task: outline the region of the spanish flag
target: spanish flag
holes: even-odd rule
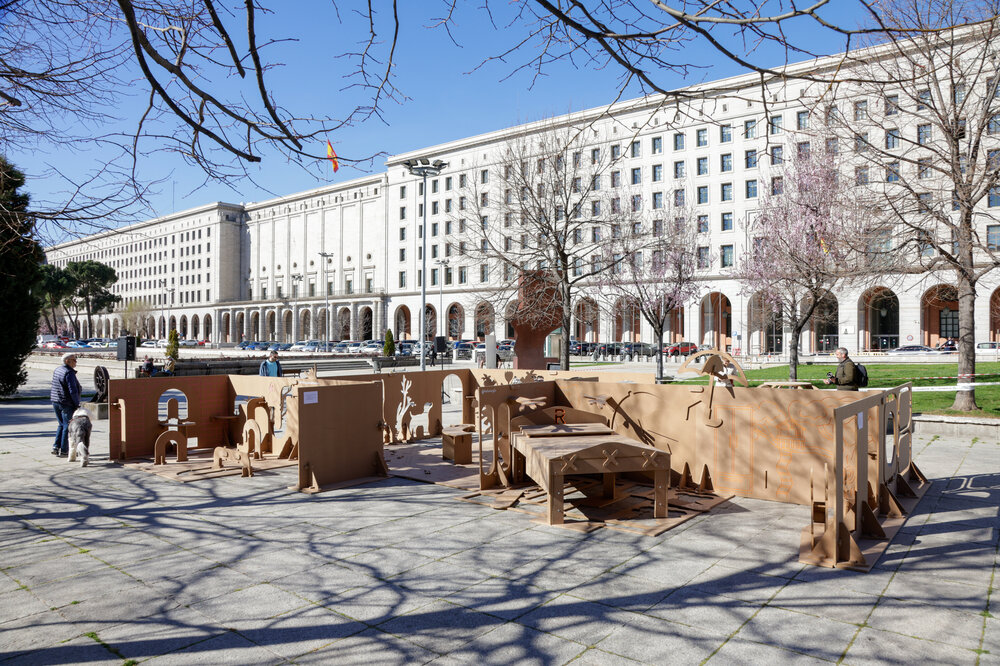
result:
[[[331,163],[332,164],[334,173],[336,173],[339,169],[339,162],[336,153],[329,140],[327,142],[327,156]]]

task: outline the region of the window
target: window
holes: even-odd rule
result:
[[[674,207],[681,207],[685,205],[685,189],[678,189],[674,191]]]
[[[734,258],[733,245],[729,244],[725,245],[722,245],[720,249],[720,263],[723,268],[733,266]]]
[[[659,219],[655,219],[653,223],[653,231],[654,235],[659,236],[663,236],[664,229],[663,220]]]
[[[886,131],[885,140],[885,145],[886,149],[895,149],[899,148],[900,138],[900,133],[899,129],[890,129]]]
[[[899,95],[890,95],[885,98],[884,112],[886,116],[897,115],[899,111]]]
[[[601,201],[593,201],[591,204],[591,215],[595,217],[601,215]]]
[[[864,121],[867,117],[867,101],[862,100],[854,102],[853,107],[853,116],[855,121]]]
[[[611,173],[611,185],[614,189],[621,186],[621,172],[616,170]]]
[[[654,192],[652,196],[652,206],[654,210],[658,210],[663,208],[663,192]]]
[[[869,172],[868,167],[855,167],[855,181],[857,185],[865,185],[869,183]]]
[[[866,132],[855,136],[855,145],[854,149],[856,153],[862,153],[867,152],[869,145],[868,137],[868,133]]]
[[[596,174],[593,178],[592,189],[598,192],[601,188],[601,176]]]
[[[994,114],[989,118],[987,128],[989,134],[1000,134],[1000,114]]]
[[[577,151],[572,154],[572,165],[574,169],[579,168],[581,162],[580,157],[580,153],[581,152]]]
[[[709,267],[710,261],[709,248],[704,246],[697,247],[697,267],[700,269],[705,269]]]
[[[772,135],[780,135],[783,131],[783,120],[782,116],[772,116],[769,120],[769,133]]]
[[[836,124],[840,119],[839,108],[835,105],[831,105],[827,107],[825,114],[825,123],[828,128]]]
[[[745,168],[756,168],[758,160],[757,154],[757,150],[745,150]]]
[[[797,130],[804,130],[808,129],[809,111],[799,111],[796,115],[796,126]]]
[[[435,286],[438,284],[438,274],[439,270],[436,268],[431,268],[431,276],[430,285]]]
[[[431,236],[437,236],[438,234],[439,228],[439,224],[436,222],[432,222],[431,225]]]
[[[652,182],[661,182],[662,180],[663,166],[659,164],[652,166]]]
[[[918,160],[917,167],[917,174],[919,179],[923,179],[930,178],[932,174],[932,171],[930,163],[930,158],[922,158]]]
[[[919,90],[917,94],[917,100],[916,110],[924,110],[930,107],[931,103],[931,94],[929,89]]]
[[[611,145],[611,160],[618,160],[621,155],[621,148],[619,144]]]
[[[783,146],[772,146],[770,153],[771,161],[772,165],[777,165],[783,163]]]
[[[620,199],[617,197],[612,198],[610,204],[611,212],[616,214],[621,212]]]
[[[783,178],[779,176],[771,178],[771,195],[779,195],[783,194]]]
[[[724,212],[721,216],[721,231],[733,231],[733,212]]]
[[[728,125],[721,125],[719,129],[720,131],[720,143],[727,143],[732,141],[732,126],[727,124]]]
[[[398,288],[406,288],[406,271],[400,271],[398,274]]]
[[[591,237],[591,242],[597,243],[601,241],[602,237],[601,228],[597,226],[593,226],[591,232],[592,230]]]
[[[467,185],[467,178],[465,174],[460,174],[459,177],[459,187],[464,189]]]
[[[399,187],[399,198],[401,199],[405,199],[406,197],[406,186],[404,185]]]
[[[631,143],[630,148],[630,157],[636,158],[641,156],[641,145],[640,141],[636,140]]]
[[[708,130],[703,128],[696,131],[696,147],[704,147],[708,145]]]
[[[591,164],[597,164],[600,160],[600,148],[595,148],[591,150]]]
[[[732,157],[732,153],[727,153],[720,156],[720,168],[722,172],[727,172],[732,171],[733,166]]]
[[[402,262],[406,261],[406,248],[400,248],[399,251],[399,261]]]
[[[924,213],[930,212],[933,202],[933,198],[932,193],[922,193],[918,195],[918,211]]]
[[[465,196],[461,196],[460,198],[459,196],[459,210],[465,210],[466,208],[466,198]]]
[[[957,338],[959,335],[959,314],[957,309],[955,310],[946,307],[939,311],[939,333],[942,337],[949,338]]]
[[[992,149],[987,152],[987,160],[986,164],[988,170],[994,171],[1000,168],[1000,150]]]
[[[631,208],[632,212],[637,212],[641,210],[641,195],[633,195],[631,198]]]
[[[797,157],[801,158],[805,158],[809,156],[811,150],[811,146],[810,142],[807,141],[803,142],[797,142],[796,147]]]
[[[923,124],[917,126],[917,143],[920,145],[927,145],[931,139],[931,124]]]
[[[633,168],[631,171],[631,185],[637,185],[641,184],[642,180],[641,173],[641,168]]]
[[[733,197],[733,187],[732,183],[722,183],[720,190],[721,201],[732,201]]]
[[[748,120],[744,122],[744,137],[748,139],[756,138],[757,134],[757,120]]]
[[[683,150],[685,147],[685,135],[682,133],[675,133],[673,136],[673,150]]]
[[[996,207],[1000,206],[1000,186],[996,186],[991,188],[988,195],[988,207]]]
[[[439,183],[437,179],[433,179],[431,182],[431,193],[438,193]]]
[[[406,218],[406,208],[405,206],[401,206],[399,210],[399,216],[400,220],[405,220]]]
[[[685,163],[684,161],[675,161],[673,167],[674,178],[684,178],[686,174]]]
[[[432,210],[431,211],[432,215],[435,215],[439,213],[439,202],[437,201],[433,201],[431,205],[432,206]],[[487,196],[485,194],[485,192],[483,196]]]
[[[836,138],[827,138],[825,142],[825,149],[827,153],[831,155],[839,155],[839,140]]]
[[[987,225],[987,249],[991,251],[996,251],[1000,250],[1000,225]]]
[[[898,182],[900,178],[900,164],[898,161],[887,164],[886,169],[885,178],[886,182]]]
[[[445,212],[448,213],[452,212],[453,207],[452,204],[452,199],[446,199],[445,202]]]
[[[757,198],[757,179],[752,179],[745,182],[745,198],[750,199]]]
[[[709,171],[708,164],[708,157],[699,157],[696,161],[696,171],[699,176],[703,175],[707,175]]]
[[[659,154],[663,152],[662,137],[653,137],[651,140],[651,154]]]
[[[966,85],[963,83],[958,83],[953,86],[953,100],[955,105],[961,105],[964,101],[966,94]]]
[[[700,233],[707,233],[709,230],[709,216],[704,214],[697,216],[697,231]]]
[[[480,180],[481,184],[488,184],[489,180],[489,170],[483,169],[480,174]]]
[[[445,190],[449,192],[452,188],[452,184],[453,180],[450,176],[445,178]]]
[[[987,79],[987,88],[986,92],[987,98],[987,104],[989,99],[1000,99],[1000,78],[992,77]]]
[[[399,240],[401,241],[405,241],[406,239],[406,227],[400,227],[399,230]]]
[[[699,186],[697,189],[697,204],[707,204],[709,201],[709,190],[708,186]]]

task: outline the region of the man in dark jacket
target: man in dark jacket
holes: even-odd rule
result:
[[[278,355],[276,351],[271,351],[266,360],[261,363],[259,370],[259,375],[262,376],[283,377],[283,373],[281,365],[278,359]]]
[[[857,391],[859,387],[858,376],[854,362],[848,358],[848,349],[841,347],[835,351],[835,355],[839,362],[836,372],[833,376],[823,380],[827,384],[834,384],[838,390],[850,390]]]
[[[69,424],[74,412],[80,405],[81,387],[76,375],[75,367],[77,363],[77,358],[75,354],[69,353],[62,356],[63,364],[55,370],[52,379],[50,393],[50,399],[57,417],[58,427],[52,450],[53,455],[68,456],[68,446]]]

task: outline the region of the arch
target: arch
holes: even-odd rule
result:
[[[212,319],[210,314],[205,314],[202,319],[203,339],[211,341],[212,333]]]
[[[997,288],[992,294],[989,303],[989,340],[995,342],[1000,342],[1000,288]]]
[[[161,338],[165,338],[167,329],[166,328],[167,325],[165,317],[161,315],[158,320],[158,322],[155,337]]]
[[[730,300],[724,293],[715,291],[708,294],[702,299],[700,308],[701,332],[701,342],[721,351],[731,352],[732,346],[732,308]]]
[[[506,305],[505,310],[505,336],[507,339],[511,339],[515,338],[515,333],[513,321],[516,314],[517,305],[514,301]]]
[[[285,310],[282,316],[283,340],[280,342],[292,342],[293,324],[293,314],[291,310]]]
[[[685,306],[676,306],[668,312],[666,324],[666,330],[670,332],[666,337],[665,342],[676,343],[683,342],[685,326]]]
[[[837,298],[827,290],[821,295],[808,325],[811,338],[811,349],[818,352],[832,353],[840,346],[839,339],[839,304]]]
[[[613,342],[638,342],[641,323],[641,312],[638,303],[634,298],[618,298],[613,307],[614,327]]]
[[[342,340],[351,340],[351,313],[349,307],[344,307],[339,310],[338,315],[339,339]]]
[[[396,310],[393,318],[394,324],[393,326],[395,335],[397,339],[408,339],[412,337],[411,324],[411,313],[409,308],[405,305],[399,305]]]
[[[119,337],[120,331],[120,327],[119,320],[116,319],[112,325],[112,334],[115,338]]]
[[[359,309],[358,313],[359,317],[359,337],[363,340],[369,340],[373,339],[373,312],[371,307],[366,306]]]
[[[433,340],[437,330],[437,312],[433,305],[428,303],[425,307],[424,326],[425,336],[425,340]]]
[[[275,310],[270,310],[265,313],[264,329],[262,339],[262,341],[272,341],[276,339],[277,321],[277,314]]]
[[[168,324],[168,336],[170,331],[175,331],[178,329],[176,316],[170,316]]]
[[[925,291],[921,298],[921,332],[922,344],[933,347],[946,339],[958,339],[958,298],[957,289],[952,285],[940,284],[931,287]]]
[[[261,337],[260,316],[259,312],[252,312],[250,316],[250,327],[248,333],[249,333],[248,337],[253,341],[260,341]]]
[[[143,335],[147,338],[152,337],[156,337],[156,327],[157,323],[154,317],[151,316],[146,319]]]
[[[475,321],[474,325],[475,331],[475,335],[477,339],[485,339],[485,336],[493,333],[495,325],[495,313],[492,304],[485,302],[480,302],[475,309]]]
[[[220,337],[219,341],[222,343],[232,342],[231,337],[231,324],[232,318],[229,312],[223,312],[220,317],[221,324],[220,331]],[[238,317],[236,321],[239,321]]]
[[[178,330],[178,334],[181,339],[186,339],[188,335],[188,319],[186,315],[182,315],[180,319],[180,326]]]
[[[748,330],[747,348],[750,353],[775,354],[783,353],[784,349],[783,326],[783,314],[780,307],[766,301],[762,293],[758,292],[749,299],[747,316]]]
[[[308,308],[304,308],[299,313],[299,323],[298,336],[300,340],[307,340],[313,338],[314,336],[311,331],[312,327],[312,321],[311,312]]]
[[[859,313],[859,335],[858,344],[866,350],[884,350],[899,347],[899,299],[892,290],[882,286],[877,286],[869,289],[861,296],[858,303]]]
[[[573,310],[573,318],[574,322],[573,333],[576,340],[583,342],[597,342],[600,323],[600,310],[598,305],[594,299],[587,297],[579,300]]]
[[[459,303],[452,303],[447,310],[447,329],[445,332],[447,339],[456,340],[460,339],[464,333],[464,323],[465,318],[464,309]]]
[[[314,337],[318,338],[325,341],[331,339],[329,333],[329,323],[328,310],[326,307],[322,307],[317,310],[314,325]]]
[[[191,317],[190,332],[190,337],[195,340],[200,339],[200,321],[198,315],[194,315]]]

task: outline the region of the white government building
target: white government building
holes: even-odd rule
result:
[[[422,182],[403,165],[408,159],[427,158],[448,163],[439,176],[429,179],[427,310],[437,333],[462,338],[511,335],[502,314],[489,298],[503,273],[465,252],[454,229],[470,181],[481,191],[476,214],[503,204],[499,170],[503,147],[516,137],[530,137],[558,126],[580,128],[582,155],[608,158],[602,192],[622,187],[653,215],[680,196],[698,221],[700,244],[714,259],[701,273],[703,292],[674,316],[667,340],[714,344],[738,353],[785,352],[788,332],[780,321],[754,325],[750,298],[731,274],[748,240],[742,225],[757,208],[758,193],[771,186],[771,162],[823,140],[821,127],[836,110],[855,133],[859,123],[871,122],[873,143],[881,143],[886,118],[923,94],[840,85],[832,97],[827,87],[790,79],[762,86],[757,73],[688,88],[690,101],[678,102],[651,96],[392,156],[381,173],[248,205],[213,203],[47,248],[48,262],[62,266],[71,261],[93,259],[112,265],[120,277],[114,291],[126,302],[143,299],[148,305],[147,331],[159,338],[175,327],[182,337],[224,344],[242,340],[379,339],[389,327],[398,338],[418,338],[413,314],[420,311]],[[896,274],[861,291],[833,292],[826,307],[835,315],[802,336],[803,353],[844,345],[852,350],[883,349],[909,344],[931,344],[957,335],[957,305],[951,272]],[[573,337],[582,340],[653,342],[648,325],[622,313],[622,306],[601,301],[599,288],[582,289],[575,310]],[[1000,276],[995,272],[980,282],[976,303],[976,341],[1000,340]],[[908,146],[916,148],[930,136],[915,114],[916,121],[903,121],[887,133],[910,138]],[[96,315],[94,329],[85,336],[115,336],[123,329],[120,313]],[[789,66],[788,70],[819,71],[841,64],[841,56]],[[984,215],[981,232],[995,249],[1000,243],[1000,224]],[[1000,194],[984,199],[982,207],[1000,206]]]

